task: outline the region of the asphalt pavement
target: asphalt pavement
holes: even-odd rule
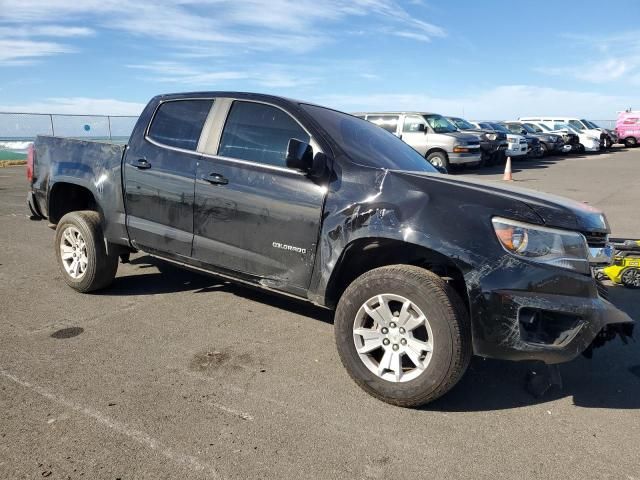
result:
[[[120,267],[113,287],[96,294],[78,294],[64,284],[54,259],[52,229],[27,219],[25,167],[0,168],[0,478],[99,479],[187,478],[232,479],[404,479],[423,478],[488,479],[640,479],[640,344],[624,345],[619,339],[596,351],[591,361],[582,357],[561,367],[564,386],[536,399],[524,389],[525,377],[537,365],[474,359],[464,379],[445,397],[419,410],[391,407],[368,396],[351,381],[341,365],[334,345],[331,313],[306,304],[180,270],[141,254]],[[615,234],[640,237],[638,172],[640,149],[596,155],[514,163],[516,185],[562,194],[606,209]],[[640,293],[611,285],[611,300],[635,318],[640,320]],[[502,174],[497,168],[463,172],[495,182]]]

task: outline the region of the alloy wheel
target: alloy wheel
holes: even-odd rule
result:
[[[88,264],[87,249],[86,243],[80,231],[75,226],[68,226],[63,232],[60,242],[60,250],[63,266],[67,274],[74,279],[79,279],[83,277],[87,269]]]
[[[358,310],[353,326],[353,339],[358,355],[365,366],[378,377],[391,382],[406,382],[417,378],[427,367],[431,359],[434,346],[432,331],[428,319],[414,302],[402,296],[391,294],[381,294],[367,300]]]

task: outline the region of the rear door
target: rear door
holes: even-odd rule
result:
[[[315,254],[326,188],[313,182],[302,173],[287,168],[285,164],[286,151],[289,140],[293,138],[312,144],[315,153],[320,150],[310,135],[295,118],[278,106],[256,101],[219,99],[212,115],[216,119],[210,127],[204,147],[204,153],[197,170],[195,190],[194,239],[193,255],[196,260],[249,276],[258,277],[271,287],[302,294],[308,286]]]
[[[124,164],[124,181],[128,231],[133,244],[139,248],[163,252],[187,257],[191,255],[193,235],[193,214],[195,177],[199,156],[197,149],[200,136],[205,122],[213,104],[213,99],[170,99],[159,104],[142,139],[130,145]]]

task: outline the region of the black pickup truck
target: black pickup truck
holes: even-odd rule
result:
[[[38,137],[28,161],[29,201],[33,219],[46,218],[56,226],[54,250],[65,282],[81,293],[107,287],[114,279],[119,261],[127,261],[131,252],[142,251],[177,264],[335,309],[335,335],[340,358],[354,381],[372,395],[395,405],[416,406],[433,400],[451,389],[464,373],[472,354],[508,360],[540,360],[550,364],[565,362],[617,335],[631,335],[632,320],[606,300],[593,275],[593,267],[611,260],[607,242],[609,229],[605,216],[587,205],[556,197],[440,174],[407,144],[370,122],[324,107],[268,95],[222,92],[162,95],[152,99],[142,113],[127,146],[55,137]]]
[[[478,136],[482,153],[482,159],[484,164],[489,166],[504,163],[506,157],[505,153],[508,147],[507,136],[504,132],[479,128],[475,126],[465,119],[458,117],[445,117],[452,123],[462,132],[474,134]]]

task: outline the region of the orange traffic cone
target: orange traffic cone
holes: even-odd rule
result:
[[[503,177],[503,181],[513,181],[512,172],[511,161],[511,157],[507,157],[504,173]]]

